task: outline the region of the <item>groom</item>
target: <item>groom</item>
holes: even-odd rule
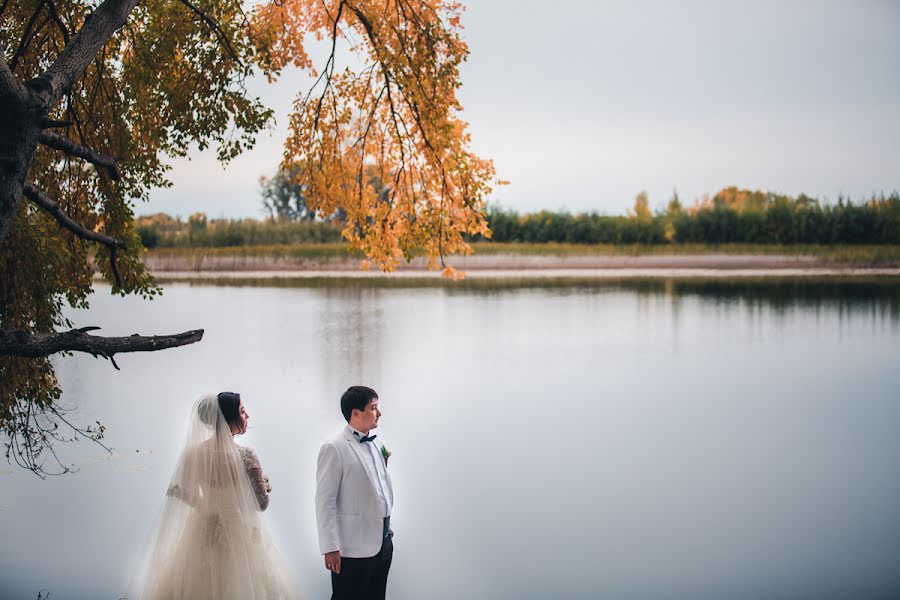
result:
[[[324,443],[319,452],[317,466],[316,512],[320,552],[324,555],[326,569],[331,570],[332,600],[364,600],[385,598],[387,579],[392,560],[393,548],[390,518],[393,502],[393,493],[387,467],[387,451],[370,432],[377,427],[381,413],[378,407],[378,395],[373,389],[363,386],[352,386],[341,396],[341,410],[348,424],[340,434]]]

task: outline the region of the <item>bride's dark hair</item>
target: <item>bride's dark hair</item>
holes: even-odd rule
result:
[[[230,426],[235,426],[240,428],[242,424],[240,416],[240,394],[232,392],[221,392],[216,397],[218,406],[226,422]],[[202,402],[198,409],[201,420],[208,425],[213,426],[216,424],[217,416],[215,411],[206,410],[207,408]]]
[[[241,428],[242,424],[240,416],[240,394],[232,392],[220,392],[217,397],[219,406],[225,420],[229,426]]]

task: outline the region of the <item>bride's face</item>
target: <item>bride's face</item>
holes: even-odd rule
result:
[[[232,431],[233,435],[237,435],[245,433],[247,428],[249,419],[249,415],[246,410],[242,398],[239,404],[239,411],[240,425],[232,425]]]

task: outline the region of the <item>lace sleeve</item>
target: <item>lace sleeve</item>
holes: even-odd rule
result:
[[[198,490],[196,486],[192,486],[187,483],[186,471],[189,469],[185,464],[194,458],[193,453],[187,452],[179,461],[175,476],[166,491],[166,496],[176,499],[191,507],[196,508],[199,504]]]
[[[263,472],[258,458],[254,451],[245,447],[241,447],[240,451],[249,480],[256,497],[259,506],[259,510],[264,511],[267,509],[269,502],[269,492],[271,489],[268,483],[268,478]]]
[[[192,507],[196,508],[198,505],[198,501],[195,495],[188,493],[180,484],[173,484],[166,490],[166,495],[177,499]]]

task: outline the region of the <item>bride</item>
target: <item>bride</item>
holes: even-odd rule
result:
[[[189,435],[166,494],[166,501],[152,548],[146,560],[138,597],[144,600],[199,600],[204,599],[285,600],[298,598],[277,552],[272,545],[262,524],[259,513],[267,508],[271,489],[253,450],[236,444],[233,437],[245,432],[249,418],[239,394],[224,392],[217,395],[203,396],[193,407]]]

